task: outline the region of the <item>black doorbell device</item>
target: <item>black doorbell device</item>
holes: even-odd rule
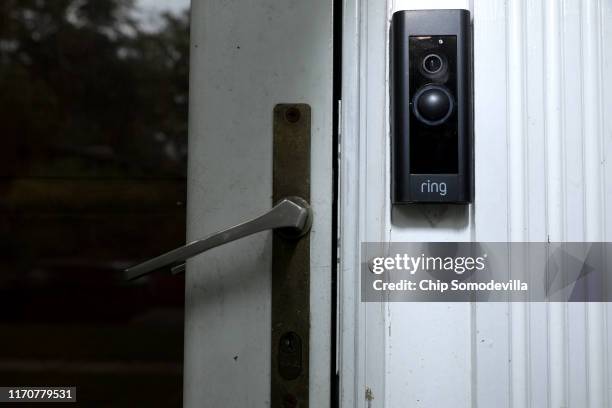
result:
[[[472,40],[469,10],[406,10],[394,12],[392,21],[391,82],[392,116],[392,200],[394,204],[427,202],[432,203],[471,203],[473,194],[472,75]]]

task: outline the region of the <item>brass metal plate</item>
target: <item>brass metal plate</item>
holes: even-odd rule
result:
[[[275,231],[273,239],[272,306],[272,316],[271,407],[276,408],[308,407],[309,387],[310,274],[310,239],[308,234],[298,239],[293,239]],[[300,196],[310,203],[310,167],[311,119],[310,106],[305,104],[279,104],[274,108],[273,121],[273,199],[274,203],[285,197],[292,196]]]

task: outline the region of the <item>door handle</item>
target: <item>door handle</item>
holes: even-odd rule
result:
[[[204,238],[194,241],[125,270],[127,280],[133,280],[153,272],[161,268],[171,266],[173,274],[184,271],[184,262],[188,259],[218,246],[267,230],[282,229],[285,236],[298,238],[308,233],[312,223],[312,214],[311,209],[307,201],[299,197],[286,197],[276,204],[271,210],[256,218],[212,234]]]

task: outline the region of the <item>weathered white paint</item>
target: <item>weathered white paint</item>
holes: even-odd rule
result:
[[[360,261],[358,256],[361,241],[388,241],[388,233],[384,229],[387,207],[388,185],[380,182],[386,178],[385,158],[388,154],[388,146],[386,142],[387,122],[383,112],[386,105],[386,89],[387,73],[385,69],[386,49],[379,44],[387,44],[387,32],[383,29],[367,31],[368,27],[385,27],[388,11],[375,2],[356,1],[344,3],[343,16],[343,38],[342,119],[341,123],[339,221],[340,230],[339,315],[339,352],[340,398],[342,406],[371,408],[383,405],[385,356],[379,352],[385,348],[384,303],[360,303],[359,274]],[[363,112],[380,113],[366,116]]]
[[[315,214],[311,234],[311,311],[310,402],[312,407],[326,407],[330,402],[331,262],[332,135],[332,2],[328,0],[300,1],[265,0],[247,3],[235,0],[194,0],[192,7],[188,196],[188,239],[194,239],[262,213],[272,207],[272,111],[275,104],[289,102],[309,103],[312,108],[312,144],[311,203]],[[188,262],[186,281],[186,296],[184,402],[185,407],[269,407],[270,385],[270,296],[271,234],[262,233],[215,249]]]
[[[357,276],[359,241],[386,239],[397,241],[546,241],[609,241],[612,228],[612,167],[606,164],[612,154],[612,75],[612,2],[605,0],[547,0],[540,2],[521,0],[426,1],[422,0],[401,0],[381,2],[346,0],[344,12],[343,124],[341,182],[342,295],[341,344],[343,407],[374,407],[609,407],[612,402],[612,364],[609,347],[612,336],[612,313],[608,304],[382,304],[360,304]],[[388,29],[392,11],[419,8],[469,8],[473,12],[475,59],[475,113],[476,201],[466,212],[457,207],[432,207],[424,211],[407,208],[391,208],[388,201],[389,165],[388,139],[388,96],[379,96],[388,90]],[[366,388],[371,389],[374,400],[366,401]]]

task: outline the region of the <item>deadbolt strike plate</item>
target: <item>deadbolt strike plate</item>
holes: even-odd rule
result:
[[[271,372],[271,408],[308,408],[309,390],[310,267],[310,242],[309,235],[296,239],[283,235],[282,231],[275,231],[273,237],[272,301]],[[273,114],[273,203],[285,197],[300,196],[310,203],[310,157],[311,113],[310,106],[306,104],[280,104],[275,106]]]

